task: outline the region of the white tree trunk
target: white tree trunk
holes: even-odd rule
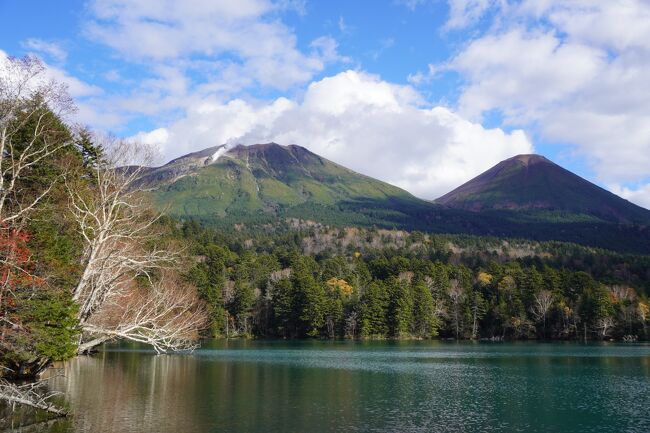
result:
[[[82,185],[67,184],[70,198],[70,207],[85,243],[84,270],[72,297],[80,306],[78,318],[84,336],[88,338],[81,341],[79,352],[83,354],[102,342],[120,338],[150,344],[158,353],[177,350],[192,349],[197,332],[205,323],[205,314],[200,307],[193,288],[170,276],[179,263],[180,254],[161,245],[161,235],[154,227],[160,217],[160,213],[155,213],[138,187],[138,183],[151,154],[135,144],[119,141],[106,141],[103,147],[109,151],[105,160],[96,167],[92,187],[95,193],[88,196]]]

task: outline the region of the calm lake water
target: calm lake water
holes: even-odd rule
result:
[[[42,427],[38,431],[65,432],[306,432],[617,432],[650,432],[650,345],[598,345],[525,343],[351,342],[216,341],[205,343],[202,349],[187,355],[157,356],[133,346],[110,347],[94,357],[81,357],[66,363],[63,368],[65,376],[54,381],[53,388],[65,392],[66,400],[75,413],[73,418]]]

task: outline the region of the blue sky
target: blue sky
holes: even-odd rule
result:
[[[510,155],[534,151],[639,204],[650,207],[650,88],[650,5],[643,0],[575,1],[448,0],[358,1],[243,0],[239,1],[70,0],[65,2],[0,0],[0,51],[3,56],[37,55],[44,60],[52,77],[67,84],[80,109],[73,120],[160,148],[161,161],[216,144],[270,141],[296,143],[361,172],[397,184],[425,198],[435,198]]]

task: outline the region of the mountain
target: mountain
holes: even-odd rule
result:
[[[519,155],[503,161],[435,201],[450,208],[481,212],[502,210],[550,221],[600,221],[627,224],[650,224],[650,211],[634,204],[582,178],[539,155]]]
[[[145,174],[140,183],[152,186],[159,186],[167,183],[171,183],[199,169],[211,164],[225,149],[225,145],[220,145],[185,155],[175,159],[160,167],[150,168],[145,169]]]
[[[229,148],[217,146],[183,156],[160,167],[146,168],[140,186],[149,191],[158,207],[179,218],[196,220],[212,226],[231,227],[238,223],[262,225],[290,217],[315,220],[327,224],[342,226],[372,226],[443,233],[565,241],[625,252],[650,254],[650,212],[632,204],[590,183],[540,156],[524,155],[507,160],[434,202],[422,200],[399,188],[350,170],[296,145],[284,146],[274,143]]]
[[[330,223],[341,221],[356,223],[382,222],[389,224],[392,219],[403,219],[409,217],[398,210],[415,206],[432,206],[399,188],[355,172],[332,162],[296,145],[283,146],[273,143],[246,146],[240,145],[231,149],[220,146],[210,148],[178,158],[161,167],[148,169],[141,183],[153,189],[155,202],[173,215],[193,218],[215,223],[271,219],[278,216],[291,216],[320,219]],[[372,209],[362,209],[365,203],[371,205]]]

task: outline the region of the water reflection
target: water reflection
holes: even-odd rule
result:
[[[650,347],[643,345],[630,346],[557,344],[463,344],[432,342],[423,343],[212,342],[192,355],[156,356],[132,346],[115,347],[94,357],[80,357],[64,364],[65,377],[56,379],[52,387],[64,391],[75,415],[71,420],[44,427],[41,431],[74,432],[492,432],[498,431],[557,432],[645,432],[650,431],[650,418],[647,408],[650,397]]]

